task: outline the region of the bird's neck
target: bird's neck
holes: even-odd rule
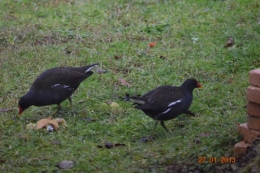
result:
[[[188,85],[181,85],[180,88],[185,92],[192,95],[192,91],[195,89],[193,88]]]

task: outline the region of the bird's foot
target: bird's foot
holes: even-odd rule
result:
[[[77,114],[76,110],[71,110],[71,114],[74,116],[78,115]]]
[[[146,143],[154,140],[156,138],[153,136],[146,136],[148,137],[144,136],[146,137],[142,137],[139,141],[143,143]]]

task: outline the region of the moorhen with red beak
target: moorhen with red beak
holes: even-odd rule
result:
[[[92,69],[93,68],[98,65],[98,63],[90,65],[81,67],[58,67],[47,70],[40,74],[34,82],[29,90],[25,95],[21,97],[18,104],[19,110],[19,115],[21,115],[24,110],[33,105],[38,106],[44,106],[48,105],[57,104],[58,108],[51,116],[55,115],[59,111],[61,102],[67,99],[69,99],[71,109],[72,111],[72,101],[71,96],[78,87],[80,83],[93,74]]]
[[[130,97],[129,99],[136,104],[135,108],[143,111],[147,115],[156,120],[154,128],[150,136],[152,135],[159,121],[164,129],[169,132],[164,123],[164,121],[172,119],[183,113],[194,115],[193,113],[188,110],[191,105],[193,98],[192,92],[196,88],[202,87],[200,83],[199,83],[194,79],[188,79],[179,87],[170,85],[160,86],[148,92],[140,97]]]

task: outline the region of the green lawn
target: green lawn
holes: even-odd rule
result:
[[[260,66],[260,16],[259,9],[260,3],[256,0],[149,0],[118,0],[114,1],[104,0],[44,0],[40,1],[26,0],[1,0],[0,5],[0,108],[16,108],[9,111],[0,113],[0,172],[105,172],[171,172],[179,166],[186,166],[188,170],[199,170],[206,172],[220,172],[219,169],[230,172],[230,164],[210,163],[209,158],[233,157],[233,145],[241,140],[236,127],[237,123],[246,123],[246,91],[249,71]],[[23,113],[20,119],[16,117],[18,113],[17,104],[20,97],[26,93],[37,76],[45,70],[56,66],[81,66],[98,62],[103,69],[110,71],[103,74],[96,73],[82,83],[73,96],[74,105],[77,112],[76,116],[71,115],[68,101],[63,102],[61,111],[58,115],[66,120],[68,128],[62,126],[58,131],[50,133],[45,130],[27,130],[26,125],[47,117],[55,110],[57,106],[38,107],[32,106]],[[160,85],[168,84],[179,85],[188,77],[195,77],[204,87],[193,91],[194,99],[191,109],[197,116],[182,115],[175,119],[166,122],[166,126],[172,131],[172,136],[166,133],[161,126],[157,127],[154,140],[146,143],[140,142],[141,138],[150,134],[154,124],[153,120],[142,112],[133,108],[132,104],[119,99],[127,93],[131,95],[143,94]],[[73,168],[64,171],[55,165],[63,160],[72,160],[76,162]],[[107,142],[126,144],[110,149],[97,147]],[[109,100],[118,103],[121,107],[113,109],[105,103]],[[229,36],[236,40],[233,46],[225,48]],[[123,87],[118,81],[120,77],[132,85]],[[199,156],[208,158],[202,165],[198,163]],[[157,42],[154,48],[147,48],[150,42]],[[54,141],[58,141],[58,146]]]

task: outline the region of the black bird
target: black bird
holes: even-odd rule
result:
[[[21,97],[18,104],[19,110],[19,116],[26,109],[32,105],[39,106],[44,106],[48,105],[57,104],[58,108],[51,116],[55,115],[59,111],[61,102],[67,99],[69,99],[71,109],[72,111],[72,101],[71,96],[78,87],[80,83],[93,74],[92,69],[99,64],[97,63],[91,65],[80,67],[58,67],[47,70],[40,74],[34,82],[29,90],[25,95]]]
[[[135,108],[143,111],[147,115],[156,120],[154,128],[151,134],[151,137],[159,121],[164,129],[169,132],[164,123],[164,121],[172,119],[183,113],[194,115],[193,113],[188,110],[192,102],[193,98],[192,92],[196,88],[202,87],[200,83],[199,83],[194,79],[187,79],[180,87],[168,85],[158,87],[148,92],[140,97],[130,97],[130,100],[136,104]]]

